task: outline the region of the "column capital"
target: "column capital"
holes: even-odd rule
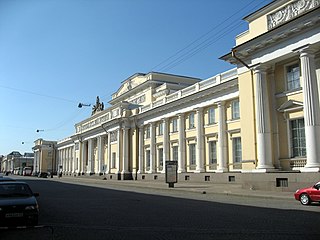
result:
[[[259,63],[260,64],[258,64],[254,66],[253,67],[254,73],[266,73],[267,71],[270,67],[267,65]]]
[[[164,123],[168,123],[169,119],[170,118],[165,118],[161,119]]]
[[[177,114],[178,118],[180,119],[185,117],[185,113],[181,113]]]
[[[221,101],[220,101],[216,103],[218,107],[220,107],[225,106],[226,102],[225,100]]]
[[[195,109],[197,113],[203,113],[203,109],[205,109],[203,107],[199,107]]]
[[[308,55],[310,55],[314,56],[315,51],[316,53],[316,49],[314,49],[310,44],[306,44],[308,45],[305,45],[296,49],[293,50],[293,52],[301,54],[300,55],[300,57]]]

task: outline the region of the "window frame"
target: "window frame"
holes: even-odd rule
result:
[[[189,151],[189,164],[190,168],[196,166],[196,144],[194,143],[192,143],[188,145]]]
[[[237,100],[233,100],[231,103],[231,108],[232,120],[235,120],[240,119],[240,102],[238,98]]]
[[[209,141],[208,144],[208,151],[209,157],[208,155],[209,161],[209,165],[213,165],[217,164],[217,141]],[[214,151],[213,149],[214,147]]]
[[[290,157],[293,158],[297,158],[306,157],[307,155],[306,150],[306,146],[305,127],[305,123],[304,118],[298,118],[294,119],[290,119],[289,121],[290,147]],[[303,127],[296,127],[294,130],[293,127],[293,123],[296,122],[299,124],[300,121],[304,122],[303,123]],[[294,134],[295,129],[297,129],[297,134]],[[299,140],[297,141],[299,142],[294,143],[295,139]],[[294,154],[297,152],[298,152],[298,154]],[[294,150],[297,149],[296,151]]]
[[[178,119],[177,118],[173,118],[171,122],[172,124],[172,131],[171,132],[173,133],[178,132]]]
[[[191,112],[188,117],[189,121],[189,124],[188,129],[194,129],[195,127],[195,113],[193,112]]]
[[[208,125],[212,125],[216,123],[215,116],[215,109],[214,107],[210,107],[209,109],[208,107]]]
[[[232,141],[233,157],[233,163],[241,163],[242,161],[242,148],[241,137],[234,137],[233,139],[232,137]]]
[[[301,82],[300,78],[301,76],[301,71],[299,62],[291,62],[291,63],[284,65],[284,72],[285,84],[286,91],[293,91],[301,89]],[[299,75],[297,79],[289,79],[289,73],[293,73],[293,76],[295,72],[289,72],[289,69],[294,69],[294,68],[298,69],[298,73]],[[298,83],[298,86],[295,85]]]
[[[177,146],[172,146],[172,160],[174,161],[178,161],[178,157],[179,153],[178,155],[179,150],[179,147]]]

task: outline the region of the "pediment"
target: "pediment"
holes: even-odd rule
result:
[[[116,93],[114,94],[113,98],[121,96],[123,94],[127,93],[127,92],[141,84],[147,80],[145,77],[145,74],[138,73],[130,77],[124,81],[122,83],[120,87]]]
[[[277,110],[280,112],[297,111],[302,109],[303,107],[303,102],[293,100],[289,100],[287,101],[280,106]]]

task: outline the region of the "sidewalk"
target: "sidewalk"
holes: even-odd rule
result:
[[[207,182],[199,183],[195,182],[187,183],[179,183],[174,184],[174,188],[169,188],[165,182],[155,181],[139,181],[129,180],[125,181],[105,180],[101,177],[95,176],[82,176],[78,177],[68,176],[64,176],[61,178],[54,177],[53,180],[58,181],[70,183],[100,187],[116,190],[128,191],[144,193],[151,194],[170,195],[174,194],[193,193],[201,195],[217,195],[215,194],[224,195],[237,196],[246,197],[247,196],[259,198],[280,199],[285,199],[290,200],[294,199],[293,192],[269,191],[253,190],[247,189],[243,189],[241,185],[232,183],[228,184],[220,184]]]

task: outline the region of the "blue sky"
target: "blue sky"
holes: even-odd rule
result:
[[[235,44],[235,36],[247,29],[247,24],[242,18],[272,1],[270,0],[122,0],[0,0],[0,140],[0,154],[7,155],[12,151],[31,152],[35,139],[42,138],[48,140],[60,140],[75,133],[74,124],[83,120],[91,115],[91,108],[76,108],[79,102],[94,104],[97,96],[108,106],[108,102],[123,80],[138,72],[147,73],[151,71],[163,72],[206,79],[233,67],[217,58],[227,53]],[[44,131],[36,132],[37,128]]]

